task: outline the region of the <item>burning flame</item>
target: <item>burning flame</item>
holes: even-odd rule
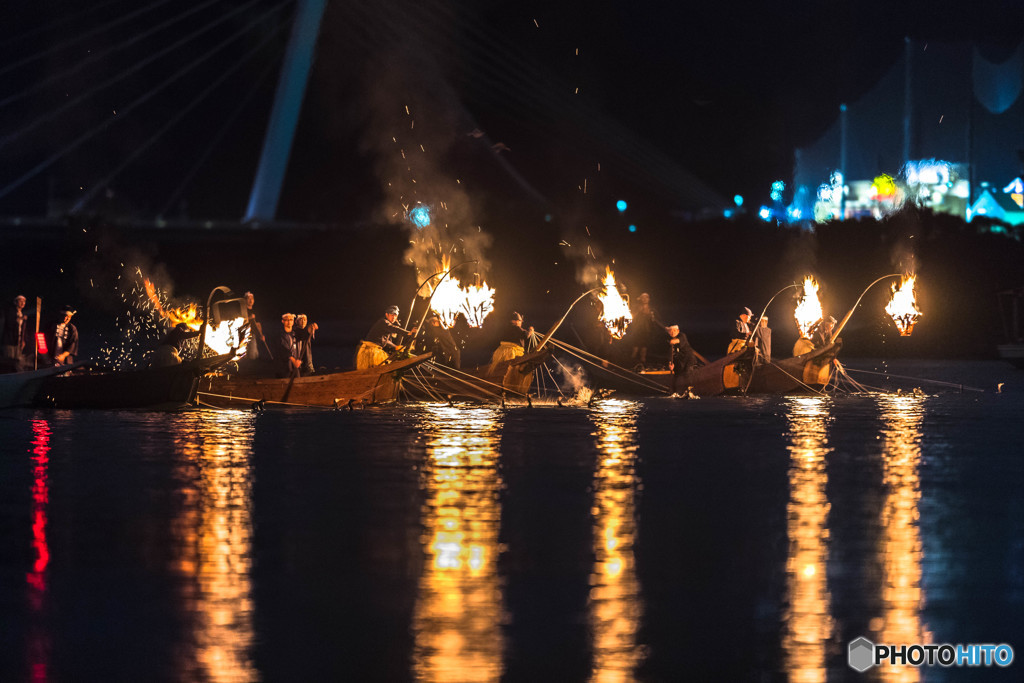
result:
[[[917,320],[922,314],[916,303],[914,287],[916,275],[904,275],[898,290],[896,284],[892,285],[893,297],[884,310],[891,316],[899,331],[901,336],[910,336]]]
[[[444,327],[449,328],[453,325],[459,313],[463,314],[470,327],[480,327],[487,316],[493,309],[495,290],[484,283],[477,285],[461,285],[455,276],[449,275],[434,288],[431,307],[439,316]],[[442,263],[442,270],[450,269],[450,261],[446,256]]]
[[[823,311],[817,294],[819,287],[812,277],[808,276],[804,279],[803,294],[795,309],[794,314],[801,337],[809,339],[815,324],[823,318]]]
[[[632,315],[627,304],[621,295],[617,287],[615,277],[609,265],[606,269],[606,275],[602,282],[603,293],[598,296],[604,308],[599,319],[603,322],[614,338],[621,339],[632,319]]]
[[[248,327],[243,327],[249,321],[241,317],[231,320],[223,320],[218,326],[208,325],[205,337],[205,345],[219,355],[227,353],[233,348],[237,348],[237,352],[233,360],[238,360],[244,356],[251,331]],[[143,282],[147,296],[160,317],[166,319],[173,325],[184,324],[194,331],[199,330],[203,322],[202,314],[198,305],[194,303],[179,307],[168,308],[160,301],[160,296],[152,282],[145,278]]]

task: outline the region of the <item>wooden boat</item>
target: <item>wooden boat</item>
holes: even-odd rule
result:
[[[171,410],[194,405],[200,377],[230,360],[233,354],[224,355],[188,361],[177,365],[125,371],[111,371],[97,370],[87,367],[67,374],[46,378],[32,402],[38,407],[74,408]]]
[[[391,401],[397,399],[404,374],[429,360],[432,354],[427,353],[368,369],[329,373],[293,378],[270,378],[225,374],[209,374],[199,381],[198,404],[206,407],[250,409],[256,407],[346,407],[356,404],[373,404]]]
[[[35,370],[0,374],[0,408],[26,407],[31,406],[44,382],[48,378],[68,372],[86,364],[81,362],[76,364],[54,366]]]
[[[432,362],[419,366],[407,376],[402,386],[403,396],[413,400],[491,400],[500,399],[504,393],[510,398],[525,398],[531,391],[537,368],[552,357],[551,351],[546,348],[512,360],[459,370]]]
[[[755,366],[753,374],[747,393],[758,394],[776,394],[810,392],[819,392],[825,389],[831,381],[835,365],[834,361],[841,347],[841,340],[836,341],[801,355]]]

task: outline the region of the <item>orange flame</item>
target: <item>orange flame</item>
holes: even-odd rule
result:
[[[603,291],[598,297],[604,307],[599,319],[603,322],[614,338],[621,339],[632,319],[632,315],[626,302],[621,295],[616,284],[614,274],[609,266],[606,266],[606,275],[602,282]]]
[[[480,327],[489,313],[493,311],[495,291],[484,282],[479,285],[461,285],[457,277],[450,275],[434,287],[431,308],[439,315],[443,326],[448,327],[453,325],[459,313],[463,314],[470,327]],[[450,269],[450,260],[446,254],[442,262],[442,270]]]
[[[205,337],[205,345],[211,349],[218,355],[226,354],[233,348],[238,349],[234,361],[244,357],[251,330],[247,327],[243,328],[247,321],[244,317],[231,320],[223,320],[218,326],[208,325]],[[149,279],[144,279],[143,283],[148,298],[161,318],[166,318],[172,325],[185,324],[192,330],[199,330],[203,322],[203,317],[199,306],[195,303],[173,308],[166,308],[160,299],[160,295],[153,284]]]
[[[819,286],[812,277],[806,275],[803,286],[803,294],[795,309],[794,314],[801,337],[809,339],[815,324],[823,318],[823,311],[817,294]]]
[[[917,320],[922,314],[916,303],[914,287],[917,275],[904,275],[898,289],[895,283],[892,287],[893,296],[884,310],[891,316],[899,331],[901,336],[910,336]]]

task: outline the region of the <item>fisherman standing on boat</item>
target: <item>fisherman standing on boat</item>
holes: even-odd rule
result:
[[[250,335],[245,354],[245,360],[254,361],[259,359],[259,344],[262,343],[267,349],[266,340],[261,325],[257,317],[254,305],[254,296],[251,291],[247,291],[244,295],[246,302],[248,323],[250,326]]]
[[[762,316],[754,330],[752,338],[753,343],[757,352],[757,363],[771,363],[771,335],[772,331],[768,324],[768,316]]]
[[[815,327],[811,336],[811,342],[815,348],[820,348],[826,346],[831,342],[832,332],[836,323],[835,318],[829,315],[823,318]]]
[[[681,333],[678,325],[671,325],[667,327],[669,338],[669,369],[677,378],[681,375],[686,375],[696,364],[695,354],[685,334]]]
[[[408,331],[398,325],[399,306],[390,306],[386,310],[383,318],[378,320],[371,328],[362,341],[357,353],[356,364],[356,369],[360,370],[382,365],[387,361],[389,352],[399,351],[407,338],[415,336],[417,328]]]
[[[70,364],[74,362],[74,357],[78,355],[78,349],[79,335],[76,327],[71,321],[72,316],[77,312],[67,304],[61,310],[61,319],[50,324],[45,335],[50,360],[52,365]]]
[[[295,319],[295,315],[291,313],[284,313],[281,318],[282,330],[276,352],[277,360],[275,361],[278,366],[277,373],[278,377],[297,377],[301,375],[301,364],[299,347],[293,331]]]
[[[519,312],[513,311],[510,317],[510,321],[501,336],[499,345],[492,355],[491,364],[495,365],[502,361],[509,361],[524,355],[526,346],[534,335],[534,329],[531,325],[528,329],[522,329],[523,317]]]
[[[425,351],[432,352],[434,360],[444,365],[459,369],[461,364],[460,352],[450,332],[441,325],[440,318],[436,312],[431,312],[427,318],[427,325],[420,332],[417,343],[418,347]]]
[[[2,339],[0,343],[3,357],[15,372],[21,371],[23,350],[26,345],[26,334],[28,315],[24,312],[26,297],[19,295],[14,298],[13,303],[4,313],[2,325]]]
[[[746,345],[751,333],[750,320],[752,313],[748,307],[744,307],[734,322],[734,328],[727,353],[731,353],[743,349]]]
[[[313,366],[311,345],[318,327],[316,322],[307,325],[308,317],[304,314],[297,314],[295,321],[294,334],[299,346],[299,356],[302,362],[301,371],[304,377],[315,373],[314,364]]]

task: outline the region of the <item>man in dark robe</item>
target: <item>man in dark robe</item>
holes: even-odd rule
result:
[[[61,308],[60,319],[49,324],[45,335],[50,365],[61,365],[73,363],[75,358],[78,354],[79,336],[76,326],[70,321],[76,311],[68,305]]]
[[[181,354],[184,343],[189,339],[195,338],[200,335],[200,330],[193,330],[184,323],[179,323],[166,334],[155,349],[151,361],[151,366],[158,367],[176,365],[182,362]]]
[[[300,360],[302,361],[301,370],[303,376],[313,375],[315,371],[312,359],[312,342],[318,327],[316,322],[307,325],[308,317],[304,314],[300,314],[296,316],[293,332],[299,347]]]
[[[424,351],[432,352],[434,360],[444,365],[458,369],[461,364],[460,352],[450,332],[441,325],[440,317],[435,313],[431,313],[427,319],[427,324],[420,332],[417,343],[418,348]]]
[[[772,331],[768,324],[768,320],[767,316],[763,316],[758,323],[754,330],[752,340],[757,351],[757,358],[759,363],[771,363],[771,335]]]
[[[277,376],[282,377],[299,377],[301,373],[301,364],[299,347],[293,331],[295,319],[295,315],[291,313],[284,313],[281,318],[282,328],[278,341],[277,347],[274,351],[275,364],[277,368]]]
[[[0,343],[4,365],[16,372],[22,369],[22,359],[26,345],[28,315],[24,311],[26,298],[20,295],[14,298],[12,305],[3,312],[2,332],[0,330]]]

